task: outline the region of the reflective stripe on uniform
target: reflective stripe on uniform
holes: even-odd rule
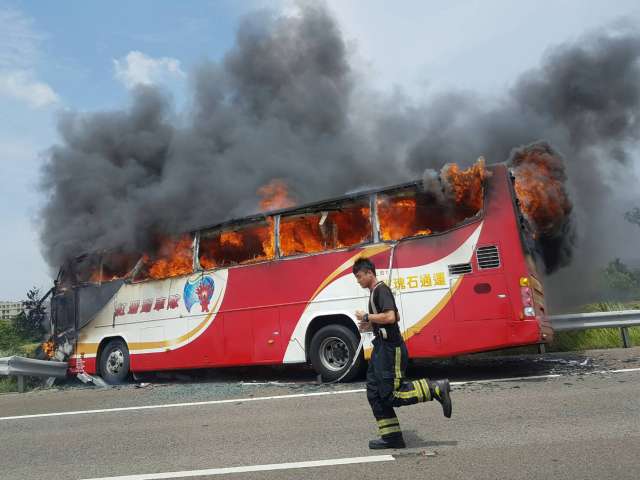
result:
[[[419,402],[425,402],[424,393],[422,390],[421,385],[419,380],[412,382],[414,386],[414,391],[415,389]]]
[[[393,394],[396,398],[405,399],[411,399],[416,398],[420,399],[420,395],[417,390],[413,390],[404,392],[402,391],[393,392]]]
[[[395,425],[399,425],[399,422],[397,416],[393,418],[383,419],[377,420],[377,423],[378,427],[385,427]]]
[[[395,426],[393,426],[379,429],[379,435],[382,436],[388,435],[394,433],[401,433],[401,429],[399,425]]]
[[[399,389],[402,376],[401,369],[401,348],[396,346],[395,351],[395,370],[394,387],[394,391]]]
[[[420,383],[421,384],[426,397],[424,401],[428,401],[432,400],[431,395],[431,393],[426,379],[423,379],[419,380]]]

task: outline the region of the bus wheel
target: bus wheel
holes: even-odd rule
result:
[[[128,376],[130,364],[129,353],[126,343],[120,339],[113,339],[108,342],[103,349],[100,356],[99,363],[100,373],[105,382],[113,385],[123,383]]]
[[[310,360],[315,371],[321,375],[323,381],[332,381],[341,377],[351,365],[359,342],[354,332],[344,326],[333,324],[322,328],[313,336],[310,346]],[[349,372],[342,381],[349,381],[355,378],[361,373],[364,362],[362,351],[360,356]]]

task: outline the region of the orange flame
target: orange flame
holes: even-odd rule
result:
[[[267,211],[290,207],[295,205],[295,201],[289,197],[288,187],[284,181],[280,179],[274,179],[258,189],[258,194],[263,198],[260,202],[260,207],[263,211]]]
[[[228,265],[250,263],[275,258],[275,242],[272,218],[268,218],[266,225],[250,226],[236,230],[226,230],[210,236],[202,236],[200,240],[199,259],[200,265],[207,270]]]
[[[281,218],[280,227],[280,246],[281,254],[285,256],[306,253],[313,253],[328,249],[344,248],[368,241],[371,237],[370,210],[368,206],[360,206],[356,205],[338,210]]]
[[[483,198],[483,188],[485,179],[487,176],[484,157],[480,157],[475,164],[465,170],[461,170],[457,164],[449,164],[444,166],[441,172],[441,178],[447,191],[449,191],[457,205],[468,209],[472,211],[477,211],[482,208]]]
[[[567,219],[573,207],[564,188],[565,175],[560,166],[562,161],[551,152],[539,147],[534,147],[520,152],[513,160],[515,181],[514,185],[521,211],[529,221],[534,230],[534,237],[541,235],[551,234]]]
[[[380,227],[380,235],[383,240],[388,241],[416,235],[428,235],[432,233],[431,229],[425,228],[421,228],[416,219],[416,215],[417,203],[416,198],[408,197],[396,197],[379,195],[378,200],[378,215]]]
[[[55,344],[51,338],[50,340],[45,342],[41,344],[41,347],[43,352],[47,357],[47,358],[51,359],[55,353]]]
[[[397,240],[401,238],[419,235],[427,235],[450,228],[460,221],[474,214],[482,208],[484,181],[487,175],[484,165],[484,159],[480,158],[472,167],[462,171],[455,163],[445,166],[439,176],[452,202],[445,205],[434,199],[434,192],[406,192],[398,194],[379,194],[378,199],[378,214],[381,238],[385,240]],[[283,216],[280,222],[280,247],[282,256],[317,252],[325,250],[349,247],[371,240],[370,208],[367,202],[342,206],[339,210],[330,210],[311,214]],[[209,269],[238,264],[246,264],[275,258],[275,242],[272,217],[268,217],[265,224],[225,230],[201,236],[200,241],[199,261],[202,268]],[[147,252],[142,256],[143,268],[138,278],[160,279],[192,273],[193,237],[188,234],[176,239],[161,236],[154,252]],[[275,179],[259,189],[257,193],[263,197],[260,206],[263,210],[291,207],[296,203],[290,197],[285,181]],[[103,262],[102,274],[98,270],[91,275],[91,282],[107,281],[123,277],[132,269],[136,259],[133,255],[114,254],[110,264]]]
[[[160,242],[160,246],[153,257],[147,253],[144,254],[143,259],[149,278],[158,279],[188,274],[192,272],[193,256],[193,239],[191,235],[184,235],[178,239],[166,238],[162,238]]]
[[[488,174],[482,156],[474,165],[462,171],[457,164],[447,164],[441,171],[437,191],[411,191],[407,190],[394,193],[378,195],[378,214],[381,238],[386,241],[421,235],[430,235],[435,232],[446,231],[465,219],[473,216],[483,207],[484,183]],[[445,196],[443,199],[439,184],[444,187]]]
[[[92,271],[89,277],[89,281],[94,283],[107,282],[123,278],[127,276],[135,266],[141,255],[131,254],[120,252],[110,252],[103,255],[102,262],[102,268],[98,267]]]

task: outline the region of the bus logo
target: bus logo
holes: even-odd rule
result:
[[[199,303],[202,312],[209,312],[209,304],[215,289],[215,284],[213,279],[208,276],[199,276],[194,280],[187,280],[184,287],[184,300],[186,308],[189,312],[194,304]]]

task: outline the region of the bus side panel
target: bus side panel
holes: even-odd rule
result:
[[[222,362],[210,365],[222,366],[256,364],[281,364],[290,343],[304,344],[304,338],[292,338],[293,333],[314,296],[329,278],[333,280],[351,273],[351,259],[358,255],[361,249],[301,257],[229,269],[227,289],[220,309],[224,317],[224,358]],[[211,334],[207,330],[196,342],[210,342]],[[333,307],[328,301],[325,308]]]
[[[224,337],[225,341],[225,365],[240,365],[253,363],[253,347],[252,320],[253,310],[242,310],[240,311],[230,311],[224,313],[225,321]]]
[[[206,319],[205,315],[198,315],[189,317],[189,330],[192,336],[189,344],[176,351],[176,354],[181,355],[183,365],[196,367],[223,364],[226,355],[225,334],[224,336],[226,319],[224,313],[218,312],[213,322],[201,336],[197,336],[198,325]]]
[[[424,328],[418,331],[412,336],[406,340],[407,347],[409,355],[413,358],[422,357],[436,357],[448,355],[448,347],[446,343],[448,332],[448,328],[453,324],[454,314],[453,306],[449,301],[439,312],[435,318]],[[407,295],[402,295],[406,305]]]

